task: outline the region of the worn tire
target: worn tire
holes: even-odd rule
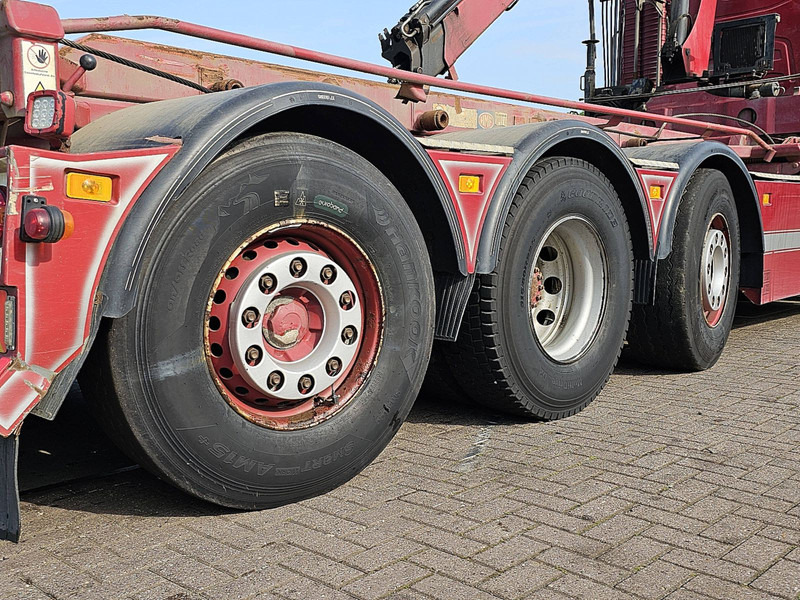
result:
[[[432,347],[434,299],[433,280],[425,243],[411,211],[391,183],[371,163],[340,145],[304,134],[268,134],[241,143],[216,160],[167,211],[147,247],[135,308],[125,317],[106,323],[82,374],[81,385],[94,402],[112,437],[141,464],[186,492],[224,506],[248,509],[273,507],[323,493],[347,481],[371,462],[393,437],[408,414],[421,385]],[[203,343],[209,295],[230,255],[259,232],[299,216],[334,226],[358,243],[374,270],[383,298],[382,342],[369,372],[359,373],[360,383],[349,403],[329,417],[300,429],[278,430],[260,425],[233,409],[217,384]],[[272,202],[276,190],[288,190],[293,201],[302,187],[310,200],[321,195],[347,208],[335,214],[316,203]]]
[[[580,411],[598,395],[615,367],[625,338],[632,300],[633,262],[630,235],[623,207],[611,183],[593,166],[585,161],[572,158],[555,157],[542,160],[528,174],[515,197],[504,227],[496,270],[492,273],[479,276],[471,296],[457,342],[444,349],[453,373],[473,400],[486,406],[513,414],[544,419],[559,419]],[[551,229],[565,218],[580,219],[591,225],[607,257],[605,296],[601,317],[587,346],[571,360],[558,360],[548,353],[535,332],[528,290],[533,271],[541,257],[536,254]]]
[[[730,333],[735,313],[740,269],[741,248],[738,215],[730,183],[721,172],[710,169],[699,169],[692,177],[680,201],[674,230],[672,253],[658,264],[654,304],[636,306],[633,313],[629,337],[630,354],[635,360],[657,367],[689,371],[700,371],[712,367],[720,358]],[[729,236],[730,276],[725,293],[724,305],[718,322],[711,327],[704,314],[701,286],[701,257],[706,236],[716,215],[722,215],[727,223]]]

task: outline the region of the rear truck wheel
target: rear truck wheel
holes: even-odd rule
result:
[[[599,394],[614,368],[625,338],[632,300],[633,262],[630,235],[623,207],[612,185],[595,167],[580,159],[558,157],[541,160],[525,178],[514,200],[503,231],[496,271],[478,278],[456,343],[446,350],[451,372],[476,402],[514,414],[545,419],[560,419],[582,410]]]
[[[252,509],[276,506],[320,494],[345,482],[371,462],[389,442],[407,416],[423,380],[432,347],[434,298],[432,273],[423,237],[410,210],[392,184],[369,162],[338,144],[307,135],[269,134],[243,142],[215,161],[182,195],[158,224],[147,250],[136,305],[131,314],[110,323],[82,378],[112,433],[133,456],[154,473],[195,496],[229,507]]]
[[[740,270],[740,238],[738,216],[730,184],[720,171],[700,168],[692,177],[680,202],[674,231],[672,251],[669,257],[659,262],[654,305],[636,306],[633,314],[629,340],[631,354],[636,360],[659,367],[691,371],[706,370],[716,363],[723,351],[730,332],[735,312]]]

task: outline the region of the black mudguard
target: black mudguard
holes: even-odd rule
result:
[[[369,142],[394,154],[404,153],[420,166],[429,186],[439,198],[450,230],[455,255],[454,268],[466,274],[465,252],[454,207],[432,161],[423,148],[397,120],[375,103],[339,87],[315,82],[289,82],[240,89],[159,102],[128,108],[106,116],[78,131],[71,139],[71,153],[88,153],[133,148],[157,147],[166,143],[181,143],[182,148],[149,185],[131,211],[112,250],[100,287],[107,300],[102,316],[119,317],[127,313],[133,305],[141,259],[153,229],[166,208],[211,162],[236,140],[251,133],[262,133],[264,123],[295,109],[312,106],[321,109],[316,114],[335,120],[343,115],[358,115],[363,136],[371,136]]]
[[[742,262],[741,286],[760,288],[763,282],[764,229],[758,196],[753,179],[740,157],[728,147],[720,143],[705,141],[694,141],[681,143],[655,144],[640,148],[625,149],[625,154],[633,161],[651,168],[677,171],[677,177],[665,208],[656,249],[657,261],[670,256],[679,203],[692,177],[698,168],[710,168],[720,170],[730,181],[739,213],[741,226]]]
[[[0,437],[0,483],[2,487],[0,491],[0,540],[7,540],[18,543],[20,535],[20,511],[17,472],[19,437],[17,432],[6,438]]]
[[[653,255],[652,237],[646,199],[634,168],[614,140],[598,128],[581,121],[567,119],[501,128],[458,132],[436,136],[437,145],[450,142],[507,148],[514,153],[512,163],[500,182],[487,215],[477,254],[477,272],[487,274],[495,268],[504,224],[514,197],[522,181],[536,162],[546,156],[561,155],[584,159],[593,164],[609,178],[622,199],[632,232],[636,259],[650,261]]]

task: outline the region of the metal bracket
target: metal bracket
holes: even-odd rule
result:
[[[21,524],[20,517],[19,494],[17,476],[19,431],[6,438],[0,437],[0,478],[2,485],[0,489],[0,540],[8,540],[15,543],[19,541]]]

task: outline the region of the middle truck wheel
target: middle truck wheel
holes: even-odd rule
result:
[[[512,204],[502,237],[496,270],[478,278],[456,344],[441,346],[452,373],[474,401],[506,412],[544,419],[559,419],[573,414],[587,406],[603,388],[616,364],[625,339],[632,304],[633,256],[629,229],[623,207],[611,183],[592,164],[573,158],[554,157],[540,161],[525,178]]]

